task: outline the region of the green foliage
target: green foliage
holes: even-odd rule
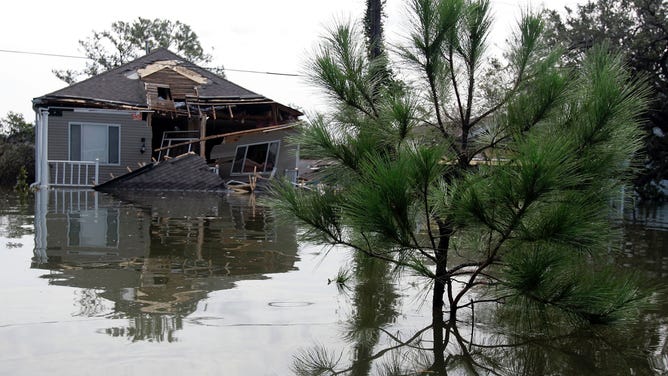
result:
[[[340,291],[345,291],[345,289],[349,287],[347,285],[351,277],[351,273],[349,269],[341,268],[340,268],[337,273],[335,277],[332,279],[328,279],[328,284],[335,283],[337,287]]]
[[[34,125],[25,120],[22,114],[10,111],[9,111],[5,117],[0,120],[0,137],[4,136],[6,139],[21,142],[32,142],[34,135]]]
[[[646,297],[631,280],[614,271],[604,256],[613,248],[616,234],[610,202],[628,180],[630,161],[641,146],[640,120],[648,99],[648,87],[628,73],[621,58],[602,47],[592,49],[577,68],[560,65],[559,53],[546,48],[541,18],[528,13],[519,23],[519,30],[507,53],[510,76],[498,83],[496,102],[483,101],[486,37],[491,30],[488,1],[411,0],[413,15],[408,44],[397,48],[402,63],[393,68],[411,70],[420,82],[405,82],[391,87],[379,85],[370,72],[372,64],[352,27],[338,25],[311,61],[313,81],[324,88],[337,108],[331,116],[320,115],[304,127],[299,140],[305,155],[327,160],[333,166],[324,170],[326,187],[319,191],[298,191],[287,183],[277,187],[280,207],[310,226],[308,235],[330,244],[342,244],[433,280],[435,353],[445,339],[437,334],[444,321],[453,327],[457,322],[442,317],[446,300],[451,319],[469,302],[463,299],[480,285],[500,285],[507,294],[522,298],[522,303],[558,309],[588,322],[610,322],[625,317]]]
[[[548,39],[552,45],[560,45],[568,51],[563,60],[572,65],[579,65],[587,51],[597,44],[606,44],[612,50],[621,54],[633,77],[646,79],[651,87],[653,100],[648,111],[642,115],[646,118],[645,127],[644,159],[639,173],[635,180],[635,185],[642,199],[662,199],[655,186],[664,179],[668,179],[668,136],[668,90],[668,51],[665,46],[668,35],[668,3],[661,0],[595,0],[579,5],[574,9],[566,8],[566,14],[563,18],[555,11],[548,11]]]
[[[22,114],[9,111],[5,118],[0,119],[0,186],[5,186],[12,187],[22,180],[26,183],[34,180],[34,128],[33,124],[26,122]]]
[[[189,60],[197,64],[212,62],[212,56],[205,53],[197,35],[190,26],[179,21],[166,20],[157,18],[153,20],[140,17],[130,22],[118,21],[112,23],[110,29],[101,31],[93,31],[91,36],[86,39],[79,40],[79,44],[89,61],[82,72],[70,70],[52,70],[59,79],[71,84],[83,78],[90,77],[119,66],[135,59],[145,54],[147,47],[150,51],[159,48],[167,48]],[[224,76],[223,67],[213,70]]]
[[[19,173],[17,177],[17,181],[13,189],[23,197],[25,197],[30,192],[30,188],[27,179],[27,171],[25,167],[26,166],[21,166],[19,170]]]
[[[17,178],[22,168],[27,171],[27,180],[34,181],[34,167],[35,163],[34,158],[35,152],[34,145],[26,143],[14,143],[0,140],[0,186],[4,186],[13,187],[17,182]]]
[[[294,357],[295,361],[292,370],[296,375],[303,376],[322,376],[335,374],[337,365],[341,362],[342,354],[336,355],[329,353],[325,347],[319,347],[313,350],[304,350],[299,354]]]
[[[560,312],[566,314],[576,323],[604,324],[634,319],[638,314],[638,308],[644,305],[648,297],[646,292],[639,288],[640,284],[636,277],[629,275],[619,276],[618,271],[598,263],[591,262],[583,264],[573,257],[567,248],[551,247],[553,248],[527,247],[514,252],[509,258],[510,261],[505,271],[506,283],[501,293],[509,293],[507,298],[523,306],[527,318],[540,314],[556,315]]]
[[[333,192],[328,190],[321,194],[310,194],[307,192],[294,189],[289,182],[279,182],[272,187],[275,195],[282,199],[275,202],[276,209],[295,214],[298,219],[309,226],[309,231],[303,235],[307,238],[314,241],[322,241],[336,244],[337,240],[342,239],[343,226],[340,222],[340,216],[338,206],[340,197]]]

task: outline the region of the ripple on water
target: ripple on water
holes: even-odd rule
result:
[[[295,308],[309,306],[315,304],[312,302],[298,302],[300,301],[292,302],[282,302],[278,301],[276,302],[269,302],[268,305],[273,307],[284,308]]]

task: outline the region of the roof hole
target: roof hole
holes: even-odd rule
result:
[[[158,87],[157,90],[158,95],[158,99],[163,100],[172,100],[171,92],[170,88],[164,87]]]

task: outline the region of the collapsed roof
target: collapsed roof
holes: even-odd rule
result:
[[[170,112],[177,115],[190,115],[192,111],[196,113],[211,112],[215,118],[215,112],[234,106],[249,104],[270,104],[277,107],[279,111],[286,112],[295,117],[303,114],[299,111],[281,104],[240,86],[206,69],[186,60],[165,48],[155,50],[144,56],[118,67],[43,96],[33,99],[33,108],[52,106],[120,109],[142,111]]]

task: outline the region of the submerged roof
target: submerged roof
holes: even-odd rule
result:
[[[147,107],[147,97],[143,78],[162,69],[171,69],[198,84],[197,92],[199,97],[236,100],[269,100],[263,96],[242,87],[208,70],[188,61],[165,48],[159,48],[143,56],[123,65],[64,88],[34,99],[33,102],[35,106],[48,102],[69,99],[131,106],[136,107]]]
[[[146,165],[129,173],[120,176],[94,187],[97,190],[107,192],[122,190],[141,190],[214,191],[223,191],[224,183],[221,177],[216,173],[212,172],[204,159],[193,153],[187,153],[172,159]]]

